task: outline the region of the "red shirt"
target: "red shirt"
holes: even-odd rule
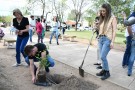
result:
[[[43,33],[42,32],[42,28],[43,30],[42,24],[39,22],[37,22],[36,25],[36,32],[39,34]]]

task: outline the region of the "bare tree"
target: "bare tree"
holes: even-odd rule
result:
[[[89,2],[89,0],[72,0],[73,5],[74,9],[75,13],[74,11],[75,17],[76,25],[75,28],[77,32],[77,26],[81,18],[82,14],[82,10],[88,5],[89,5],[90,0]]]
[[[51,0],[53,6],[53,10],[54,10],[57,16],[59,23],[60,21],[60,27],[61,25],[61,24],[64,20],[64,14],[66,13],[64,13],[67,8],[68,10],[67,4],[66,6],[66,1],[68,0],[58,0],[60,1],[56,0]]]
[[[41,5],[42,9],[42,15],[43,17],[45,12],[46,2],[48,0],[28,0],[28,9],[31,9],[38,5]]]

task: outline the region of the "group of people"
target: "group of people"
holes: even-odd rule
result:
[[[29,30],[31,30],[35,27],[34,23],[30,23],[29,25],[29,21],[28,18],[27,18],[23,16],[21,11],[19,9],[15,9],[13,12],[13,14],[15,17],[13,20],[13,25],[16,29],[17,40],[16,43],[16,63],[12,66],[16,67],[21,65],[21,58],[20,54],[21,52],[26,62],[30,67],[30,69],[32,76],[32,80],[34,84],[36,81],[36,74],[37,68],[34,64],[34,62],[38,62],[40,58],[41,59],[47,59],[48,65],[49,66],[45,67],[46,72],[49,72],[49,67],[53,67],[55,63],[54,62],[54,61],[49,54],[49,50],[48,52],[46,45],[42,43],[38,43],[34,45],[28,45],[26,46],[27,43],[29,39],[29,36],[32,36],[28,33],[30,32],[28,31],[33,32]],[[37,28],[38,40],[39,42],[39,37],[41,40],[41,36],[40,36],[42,31],[41,30],[42,28],[40,23],[40,19],[37,19],[36,28]],[[33,16],[31,16],[31,17],[33,21]],[[31,40],[32,42],[32,39]]]
[[[40,23],[40,19],[37,19],[37,21],[36,25],[35,25],[31,23],[29,24],[28,18],[24,17],[19,9],[15,9],[12,14],[16,17],[13,20],[13,26],[17,29],[16,32],[17,36],[16,49],[16,61],[17,63],[13,66],[18,66],[22,63],[21,62],[20,54],[21,52],[25,59],[27,64],[30,65],[31,75],[32,73],[32,80],[34,84],[36,80],[36,72],[37,68],[34,64],[34,62],[40,61],[39,60],[40,57],[42,59],[47,58],[49,65],[48,67],[45,67],[46,72],[49,72],[49,67],[53,67],[55,63],[54,62],[54,61],[49,54],[49,52],[47,49],[46,45],[45,44],[44,45],[41,37],[42,29],[42,24]],[[95,75],[100,76],[101,76],[101,79],[104,80],[110,77],[110,72],[108,63],[107,56],[110,50],[113,48],[116,35],[117,27],[117,20],[115,16],[112,13],[110,4],[106,3],[101,6],[101,7],[99,15],[97,19],[98,21],[98,23],[96,23],[96,28],[98,36],[97,35],[98,41],[98,46],[99,50],[100,58],[102,61],[102,70],[98,73]],[[128,36],[127,39],[127,48],[124,57],[122,65],[123,67],[128,66],[128,76],[131,76],[132,74],[132,69],[135,58],[135,25],[133,25],[127,27]],[[30,29],[32,30],[35,26],[36,27],[38,36],[38,44],[32,45],[28,45],[26,46],[27,43],[30,35],[30,36],[31,39],[31,35],[30,33],[29,35],[29,26],[31,27]],[[51,44],[52,42],[52,38],[55,34],[56,37],[57,45],[59,45],[58,38],[58,22],[57,17],[54,17],[53,19],[52,28],[52,32],[51,34],[49,43]],[[135,18],[135,13],[131,15],[130,16],[130,17],[134,16]],[[33,16],[31,16],[31,17],[33,21]],[[39,43],[39,40],[41,40],[41,43]],[[30,32],[31,33],[33,32],[31,30]],[[32,39],[31,40],[32,42]]]
[[[43,43],[43,39],[45,35],[46,25],[46,21],[41,15],[41,19],[39,18],[38,17],[35,21],[33,14],[31,17],[30,23],[29,26],[30,24],[29,32],[30,38],[30,42],[32,42],[32,37],[36,29],[36,32],[38,36],[38,41],[36,42],[41,43],[39,42]]]
[[[28,20],[28,18],[23,16],[21,11],[19,9],[15,9],[14,11],[13,9],[13,15],[16,17],[13,20],[13,26],[15,30],[16,36],[17,34],[16,49],[16,63],[12,66],[16,67],[22,65],[21,63],[21,59],[20,54],[22,53],[23,56],[26,62],[30,68],[33,83],[37,82],[36,81],[36,73],[37,69],[38,69],[34,63],[34,62],[38,62],[43,59],[47,59],[48,64],[49,65],[45,67],[46,72],[49,72],[49,67],[53,67],[55,65],[54,61],[49,54],[49,50],[48,52],[46,45],[43,43],[43,39],[45,35],[46,25],[46,20],[45,20],[42,15],[40,20],[40,18],[35,19],[33,15],[31,15],[30,19],[32,20]],[[59,38],[59,34],[58,27],[59,29],[58,18],[56,17],[54,17],[52,21],[52,25],[51,26],[52,32],[50,36],[50,40],[49,42],[51,45],[53,36],[57,37],[56,38],[57,45],[59,45],[58,38]],[[28,40],[30,39],[30,42],[33,42],[32,37],[35,31],[35,29],[38,36],[38,39],[37,44],[33,45],[27,45]],[[65,23],[62,23],[63,27],[62,30],[63,34],[65,33],[65,29],[66,29]],[[30,23],[28,22],[30,21]]]
[[[98,62],[93,65],[98,65],[97,69],[103,69],[98,73],[95,75],[100,76],[101,76],[101,79],[104,80],[110,77],[109,67],[108,63],[107,56],[109,52],[113,47],[114,46],[114,42],[116,35],[117,25],[117,21],[116,17],[112,14],[111,7],[108,3],[102,5],[98,15],[95,19],[95,27],[97,28],[95,28],[98,35],[97,34],[98,42],[98,48],[97,52],[99,57],[100,57]],[[124,68],[128,67],[127,75],[130,76],[132,75],[132,70],[135,58],[135,20],[133,25],[127,26],[126,32],[125,36],[126,34],[126,38],[127,42],[126,45],[126,49],[123,59],[122,63],[122,67]],[[127,19],[126,17],[124,13],[124,19],[127,20],[131,17],[135,17],[135,13],[134,11]],[[100,63],[100,60],[102,60],[102,63]]]

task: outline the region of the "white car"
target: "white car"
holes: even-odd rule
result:
[[[92,27],[84,27],[84,30],[92,30]]]
[[[83,31],[85,29],[83,27],[79,27],[78,30]]]

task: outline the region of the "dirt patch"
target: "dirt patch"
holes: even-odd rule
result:
[[[100,87],[92,82],[89,82],[76,77],[77,76],[72,75],[71,77],[67,77],[60,75],[53,75],[52,77],[51,75],[51,79],[57,84],[53,86],[53,89],[56,90],[96,90],[96,89]]]
[[[3,67],[4,66],[0,65],[0,90],[17,90],[17,88],[13,85],[12,81],[8,78],[8,75],[1,70]]]
[[[61,83],[57,85],[52,87],[45,87],[34,85],[31,80],[31,75],[28,67],[24,66],[14,67],[11,66],[16,62],[15,54],[16,54],[14,49],[8,49],[5,47],[3,47],[3,43],[0,43],[0,56],[1,54],[0,61],[0,90],[76,90],[78,89],[73,87],[77,87],[76,86],[81,84],[83,85],[84,86],[86,86],[82,84],[82,82],[83,83],[87,81],[91,82],[88,84],[85,85],[87,86],[91,88],[87,89],[82,89],[82,88],[78,86],[80,88],[77,90],[92,90],[93,86],[96,84],[102,86],[97,90],[128,90],[116,85],[111,83],[107,81],[102,81],[98,78],[94,76],[87,73],[86,72],[85,77],[81,78],[79,74],[78,73],[78,69],[76,69],[67,65],[57,61],[56,59],[55,63],[55,67],[51,68],[50,69],[50,73],[57,82],[55,83]],[[75,78],[71,78],[72,75],[76,76]],[[24,63],[25,65],[24,59],[22,59],[22,63]],[[80,80],[80,78],[84,79],[82,80]],[[77,81],[76,79],[77,77]],[[79,81],[78,79],[79,77]],[[95,90],[94,88],[93,90]],[[72,84],[74,85],[71,85]]]

